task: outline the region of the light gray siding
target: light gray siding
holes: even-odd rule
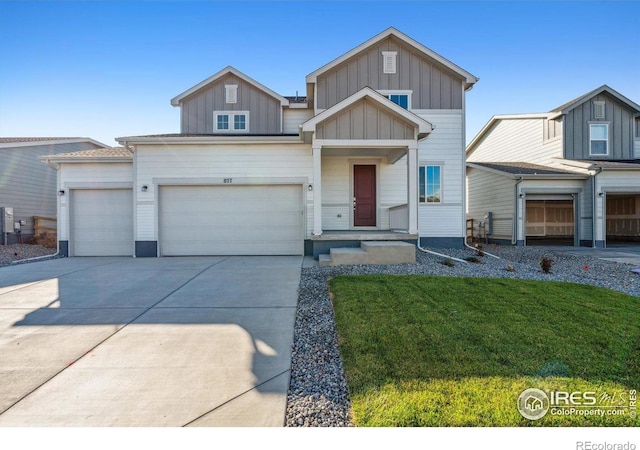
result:
[[[39,156],[99,148],[100,146],[87,142],[67,143],[19,147],[0,148],[0,206],[14,207],[15,220],[26,220],[26,225],[22,227],[22,233],[28,239],[34,232],[34,223],[33,216],[56,217],[57,181],[56,171],[39,160]],[[15,243],[16,234],[12,234],[8,242]]]
[[[624,160],[633,158],[633,112],[617,100],[603,92],[567,113],[564,120],[564,154],[566,159],[617,159]],[[608,146],[609,154],[604,157],[594,157],[589,154],[589,122],[594,123],[598,122],[609,123],[609,139]],[[594,116],[594,101],[605,101],[605,119],[596,119]]]
[[[491,212],[493,216],[493,233],[491,237],[495,239],[512,239],[513,233],[513,220],[515,209],[514,187],[515,180],[483,170],[472,168],[467,168],[467,203],[467,219],[474,219],[474,237],[480,233],[479,222],[483,220],[486,213]]]
[[[551,119],[553,120],[544,119],[543,126],[543,132],[544,136],[543,137],[544,141],[545,141],[561,137],[562,127],[562,123],[561,119]]]
[[[327,109],[367,86],[375,90],[413,90],[411,102],[412,109],[462,109],[462,78],[394,37],[390,36],[356,55],[317,78],[317,109]],[[397,69],[395,74],[383,74],[383,51],[397,51]]]
[[[363,100],[358,102],[347,110],[339,113],[321,123],[317,126],[316,135],[318,139],[414,139],[414,126],[394,114],[377,107],[370,101]]]
[[[281,134],[281,105],[279,100],[232,74],[228,74],[210,85],[192,94],[183,100],[181,106],[181,132],[187,134],[214,134],[214,111],[249,111],[249,134]],[[237,103],[226,103],[225,90],[225,85],[237,85]]]

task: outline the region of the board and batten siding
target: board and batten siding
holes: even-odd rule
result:
[[[407,203],[407,165],[406,156],[401,158],[394,164],[387,164],[384,158],[354,156],[326,156],[322,158],[322,222],[323,230],[348,230],[354,227],[351,221],[352,199],[352,186],[353,180],[351,171],[354,164],[377,164],[377,197],[378,207],[377,212],[378,228],[384,230],[389,229],[389,208]]]
[[[277,184],[277,179],[302,178],[313,184],[312,155],[310,146],[303,144],[229,145],[227,146],[210,146],[184,145],[174,148],[156,145],[139,145],[136,152],[137,164],[136,185],[134,189],[136,206],[137,225],[135,239],[139,241],[158,241],[158,233],[156,225],[158,214],[158,194],[154,179],[192,179],[194,184],[206,184],[206,179],[250,179],[254,181],[267,178],[269,183]],[[306,204],[306,230],[312,230],[313,192],[307,191],[303,199]],[[185,233],[198,233],[198,224],[186,224]],[[148,185],[148,192],[142,192],[140,188],[144,184]],[[311,231],[306,231],[304,235],[309,236]]]
[[[626,160],[634,158],[634,122],[633,111],[623,104],[606,93],[602,93],[568,112],[564,118],[564,157],[568,159],[613,159]],[[608,156],[590,156],[590,123],[609,123]],[[605,119],[598,119],[594,118],[594,108],[593,103],[597,101],[605,101]]]
[[[371,101],[363,99],[345,110],[318,124],[316,134],[316,139],[414,139],[414,125],[396,115],[377,106]]]
[[[64,163],[60,164],[59,169],[60,187],[68,193],[70,189],[78,188],[89,189],[100,189],[113,185],[117,185],[121,188],[132,183],[132,163]],[[69,203],[70,195],[56,196],[59,204],[58,223],[58,240],[64,241],[69,240]]]
[[[181,105],[181,132],[185,134],[214,134],[214,111],[249,111],[249,127],[248,134],[281,134],[281,120],[282,108],[279,100],[232,74],[228,74],[211,85],[204,87],[182,100]],[[225,85],[237,85],[237,102],[229,104],[225,100]]]
[[[413,90],[411,98],[412,109],[462,109],[462,78],[445,67],[394,37],[390,36],[355,55],[317,78],[316,109],[327,109],[350,96],[365,87],[369,87],[375,90]],[[396,74],[383,74],[383,51],[397,51],[396,63],[397,67]]]
[[[533,118],[531,119],[499,119],[477,144],[467,159],[468,162],[526,162],[534,164],[553,166],[557,164],[555,159],[562,156],[562,139],[543,140],[543,127],[545,120],[541,118]]]
[[[462,139],[463,133],[463,112],[459,110],[433,110],[429,111],[413,111],[422,118],[435,125],[435,129],[431,132],[428,138],[420,142],[418,146],[418,153],[419,165],[442,165],[442,203],[438,204],[420,203],[418,213],[420,235],[431,237],[458,237],[463,238],[465,234],[464,223],[465,212],[463,206],[465,172],[463,155],[465,146]]]
[[[299,134],[299,126],[303,123],[312,118],[314,113],[313,109],[305,109],[285,108],[283,111],[283,134]]]
[[[483,220],[487,212],[491,212],[493,219],[493,233],[490,238],[497,239],[513,239],[513,219],[515,212],[515,182],[513,178],[470,167],[467,171],[467,219],[474,219],[474,237],[480,232],[479,222]]]
[[[55,170],[39,160],[39,156],[100,148],[102,147],[89,142],[55,144],[0,148],[0,207],[13,207],[15,220],[25,220],[25,225],[21,227],[22,234],[27,237],[34,234],[34,216],[56,217],[57,211],[57,176]],[[9,242],[13,242],[16,236],[12,234]]]

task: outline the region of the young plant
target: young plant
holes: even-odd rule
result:
[[[506,271],[511,272],[515,272],[515,269],[513,265],[510,264],[505,267],[505,269]]]
[[[480,259],[474,256],[470,256],[465,258],[465,261],[473,263],[481,263]]]
[[[455,263],[453,259],[449,258],[446,259],[441,261],[441,264],[446,266],[449,267],[454,267],[455,265]]]
[[[554,262],[551,258],[544,256],[540,258],[539,263],[539,264],[541,268],[544,273],[550,273],[551,269],[552,265],[553,267]]]

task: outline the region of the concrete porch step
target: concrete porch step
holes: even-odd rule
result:
[[[397,264],[406,263],[415,264],[416,260],[415,255],[415,245],[409,243],[396,241],[364,241],[360,243],[360,248],[331,248],[329,254],[319,255],[319,266],[326,266],[349,265],[360,264]]]

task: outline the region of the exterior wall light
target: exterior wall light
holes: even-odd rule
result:
[[[309,184],[307,189],[309,190],[307,191],[313,191],[313,186],[310,184]]]
[[[144,192],[147,192],[148,188],[148,185],[142,185],[141,189],[143,193]]]
[[[58,192],[58,196],[64,196],[65,194],[65,190],[59,190]]]

